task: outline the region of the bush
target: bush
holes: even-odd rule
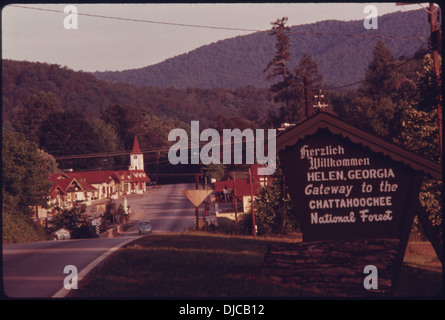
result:
[[[26,242],[48,240],[48,236],[43,230],[43,228],[36,230],[35,223],[32,222],[32,220],[27,218],[20,214],[11,214],[3,211],[2,218],[2,238],[3,243],[21,243]]]
[[[88,220],[88,216],[85,212],[86,207],[84,204],[79,206],[75,206],[70,209],[64,209],[58,208],[57,213],[53,218],[51,228],[50,226],[50,231],[54,232],[61,228],[64,228],[70,231],[72,238],[90,238],[96,236],[95,229]]]
[[[73,230],[71,236],[74,239],[88,238],[92,238],[97,237],[96,230],[95,232],[95,227],[91,225],[84,224]]]

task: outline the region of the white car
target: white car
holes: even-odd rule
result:
[[[143,233],[147,233],[151,234],[152,230],[152,226],[149,220],[141,220],[139,223],[139,234]]]

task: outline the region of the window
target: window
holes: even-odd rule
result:
[[[134,159],[137,159],[137,155],[136,156],[135,154]]]

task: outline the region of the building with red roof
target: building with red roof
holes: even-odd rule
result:
[[[251,186],[248,172],[244,172],[226,173],[220,181],[215,182],[215,191],[218,197],[222,201],[229,200],[234,197],[242,201],[243,212],[246,213],[250,210],[251,200],[251,194],[253,193],[254,198],[259,192],[260,187],[268,180],[268,176],[258,175],[258,171],[259,165],[251,165],[250,167],[252,171],[252,189]]]
[[[140,149],[137,137],[135,137],[132,153],[130,155],[130,165],[128,170],[113,171],[113,170],[78,172],[70,171],[53,174],[49,179],[53,184],[50,192],[49,199],[50,207],[58,206],[61,207],[70,207],[76,203],[83,203],[90,205],[95,200],[114,199],[131,194],[143,194],[146,190],[146,183],[150,180],[144,170],[144,165],[143,154]]]
[[[53,184],[50,190],[49,199],[50,207],[70,207],[77,203],[82,203],[91,204],[91,202],[97,193],[97,189],[95,187],[84,181],[76,179],[76,177],[72,176],[68,173],[55,173],[50,176],[49,179]]]

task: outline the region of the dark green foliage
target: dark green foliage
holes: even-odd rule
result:
[[[78,112],[69,110],[55,113],[42,122],[39,132],[40,144],[45,151],[55,156],[72,155],[82,155],[104,151],[103,146],[99,144],[99,138],[96,132],[84,115]],[[72,168],[77,170],[93,168],[99,166],[97,158],[89,158],[85,159],[74,159],[60,162],[61,167],[66,168]]]
[[[33,94],[46,90],[45,94],[55,96],[63,110],[71,109],[83,114],[88,118],[95,117],[103,117],[107,123],[112,123],[120,139],[124,138],[128,140],[124,148],[131,148],[134,134],[146,134],[139,131],[141,123],[145,123],[142,117],[155,115],[160,122],[174,123],[175,127],[189,126],[191,120],[200,120],[200,128],[215,127],[215,122],[218,114],[232,117],[239,116],[250,121],[261,123],[269,107],[274,105],[272,95],[266,88],[260,89],[250,86],[233,89],[212,89],[190,88],[182,89],[149,87],[141,88],[120,83],[115,84],[98,80],[86,73],[74,71],[54,65],[40,63],[22,62],[7,60],[3,60],[3,74],[8,73],[3,79],[3,122],[16,122],[19,113]],[[41,122],[45,119],[34,119],[35,113],[29,116],[34,121]],[[124,132],[127,127],[133,135],[130,141],[129,134]],[[36,76],[40,76],[40,82],[30,81]],[[115,120],[121,114],[125,114],[125,119]],[[44,77],[50,72],[54,75],[60,74],[60,76]],[[22,79],[24,69],[29,77]],[[150,140],[143,142],[147,146],[152,144]],[[41,71],[44,75],[30,75]]]
[[[395,60],[391,51],[385,44],[383,41],[378,41],[373,51],[373,58],[366,69],[365,76],[366,81],[365,82],[361,89],[370,97],[374,97],[378,95],[388,95],[391,91],[391,85],[393,81],[393,73],[389,71],[395,66]]]
[[[258,235],[278,234],[282,234],[297,228],[296,217],[294,211],[294,206],[289,194],[283,181],[282,171],[279,167],[267,184],[260,188],[258,196],[254,203],[255,213],[255,219],[258,229]]]
[[[42,227],[36,230],[36,223],[32,221],[31,217],[25,217],[18,212],[13,212],[4,210],[2,214],[2,238],[3,244],[14,243],[20,243],[27,242],[48,240],[48,236]]]
[[[396,143],[432,161],[441,162],[439,151],[439,137],[437,109],[437,101],[438,93],[432,72],[432,60],[429,54],[416,54],[414,59],[394,59],[393,53],[380,41],[373,50],[373,57],[367,69],[367,79],[357,92],[336,94],[331,101],[335,104],[334,109],[341,118],[364,130],[389,141]],[[441,202],[442,186],[442,181],[425,177],[419,199],[435,228],[439,226],[443,219]]]
[[[208,183],[210,183],[211,179],[216,179],[216,181],[220,181],[220,180],[224,175],[226,167],[225,165],[221,164],[215,164],[211,163],[207,165],[203,165],[203,171],[208,180]]]
[[[287,17],[283,17],[282,19],[278,19],[272,23],[272,29],[269,33],[269,35],[274,36],[276,40],[275,47],[276,53],[272,60],[269,62],[263,72],[271,71],[266,77],[266,80],[270,81],[278,77],[283,83],[283,87],[286,81],[291,75],[289,66],[287,64],[291,56],[289,51],[290,47],[289,33],[290,29],[289,27],[285,25],[288,19]],[[274,88],[278,91],[279,88]]]
[[[89,218],[85,211],[86,205],[78,205],[70,209],[66,209],[56,208],[56,213],[52,219],[51,224],[50,231],[54,232],[61,228],[64,228],[70,231],[71,235],[71,238],[90,238],[96,236],[95,229],[88,220]]]
[[[51,182],[46,179],[56,170],[57,166],[53,157],[39,149],[36,144],[25,139],[23,134],[15,132],[4,127],[2,131],[2,237],[4,243],[11,243],[41,240],[46,240],[46,235],[41,228],[36,231],[36,225],[33,219],[35,213],[34,209],[38,206],[46,207],[46,197],[49,193],[51,186]]]
[[[16,131],[23,133],[30,141],[38,142],[38,133],[41,123],[48,118],[49,115],[53,113],[62,111],[58,98],[52,93],[42,91],[29,97],[22,108],[16,109],[16,114],[14,118],[13,125]]]
[[[47,168],[54,167],[44,162],[52,161],[45,154],[38,149],[35,143],[27,141],[22,134],[3,129],[2,134],[2,206],[3,212],[27,216],[31,214],[30,206],[46,206],[46,196],[50,190],[51,184],[47,179],[51,173]]]
[[[117,104],[113,106],[106,109],[101,118],[108,124],[112,126],[127,149],[131,148],[133,144],[136,129],[141,126],[143,119],[140,110],[133,106]]]
[[[266,78],[267,80],[272,82],[270,90],[274,95],[274,101],[281,104],[278,116],[276,110],[270,109],[268,123],[274,126],[278,119],[279,124],[284,123],[297,123],[302,121],[308,115],[309,109],[312,105],[306,106],[306,101],[310,103],[315,92],[322,88],[322,77],[318,72],[318,64],[312,57],[305,53],[303,54],[294,70],[291,70],[289,63],[291,57],[290,50],[289,36],[290,28],[285,25],[287,21],[287,16],[272,23],[273,27],[269,35],[274,36],[276,40],[275,46],[276,50],[275,55],[265,68],[264,72],[270,71]]]
[[[275,38],[275,54],[271,61],[267,65],[263,72],[269,72],[266,77],[266,80],[271,81],[270,91],[274,93],[274,101],[281,104],[279,117],[282,122],[291,122],[291,106],[297,97],[293,94],[297,91],[295,87],[294,76],[289,65],[289,62],[291,55],[289,51],[290,47],[289,35],[290,29],[286,24],[288,17],[284,17],[271,23],[273,27],[269,34]]]

